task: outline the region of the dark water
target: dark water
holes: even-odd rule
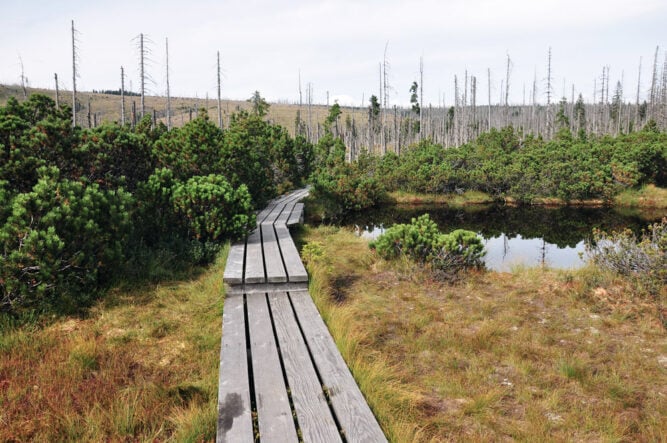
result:
[[[578,268],[584,264],[583,254],[585,241],[590,238],[593,227],[608,231],[628,228],[638,233],[651,222],[656,221],[667,215],[667,211],[648,213],[608,208],[575,208],[513,207],[496,205],[473,206],[462,209],[454,209],[440,205],[398,205],[362,213],[347,223],[354,228],[364,237],[373,238],[395,223],[408,223],[413,218],[427,212],[443,232],[461,228],[476,232],[483,237],[486,250],[485,264],[488,268],[497,271],[508,271],[515,266],[548,266],[554,268]]]

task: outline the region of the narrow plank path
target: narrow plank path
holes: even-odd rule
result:
[[[308,276],[287,227],[302,222],[304,206],[299,201],[308,194],[308,190],[297,190],[273,201],[257,216],[257,227],[245,241],[232,246],[223,278],[228,288],[224,307],[219,386],[217,442],[386,442],[385,437],[338,350],[307,289]]]

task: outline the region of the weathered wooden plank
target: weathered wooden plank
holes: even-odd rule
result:
[[[246,340],[243,295],[226,297],[224,307],[222,326],[223,332],[221,343],[221,356],[219,374],[217,436],[216,443],[254,442],[253,432],[246,348]]]
[[[267,300],[264,294],[247,295],[248,320],[253,372],[253,376],[260,438],[262,442],[284,442],[297,441],[297,434],[289,402],[271,322]]]
[[[289,293],[295,310],[322,381],[328,390],[332,406],[341,427],[348,442],[384,442],[386,438],[338,350],[328,330],[307,291],[297,291]]]
[[[237,285],[243,283],[244,258],[245,252],[245,243],[236,243],[231,246],[228,256],[223,277],[223,281],[231,285]]]
[[[246,248],[245,275],[245,283],[262,283],[266,281],[265,278],[263,254],[261,241],[260,230],[258,227],[248,236]]]
[[[284,205],[280,214],[276,219],[275,222],[276,225],[282,224],[286,225],[288,219],[293,209],[297,202],[295,200]]]
[[[282,203],[275,204],[270,212],[267,216],[262,222],[262,224],[266,224],[269,223],[273,224],[280,214],[285,206],[285,202],[280,202]]]
[[[264,256],[266,271],[267,282],[272,283],[283,282],[287,282],[287,276],[276,236],[274,229],[273,223],[264,221],[261,226],[262,234],[262,244],[264,252]]]
[[[294,208],[287,222],[287,226],[291,226],[302,223],[303,221],[304,204],[302,203],[297,203],[294,207]]]
[[[286,293],[273,293],[268,295],[277,336],[294,407],[303,440],[307,442],[334,442],[342,440],[323,391],[322,386],[319,381],[303,337],[300,332]]]
[[[308,282],[308,274],[302,262],[297,249],[290,235],[288,228],[283,225],[277,225],[275,229],[280,246],[289,282]]]
[[[256,218],[257,222],[258,227],[266,218],[271,212],[274,209],[275,205],[274,203],[269,203],[264,209],[257,213],[257,214]]]
[[[229,286],[227,289],[227,294],[252,294],[276,292],[285,292],[299,290],[308,290],[308,282],[282,282],[280,283],[265,283],[249,284],[233,286]]]

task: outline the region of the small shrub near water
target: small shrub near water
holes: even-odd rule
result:
[[[396,224],[370,244],[371,248],[376,250],[383,259],[393,259],[404,256],[423,264],[428,264],[436,274],[445,276],[455,273],[464,268],[482,266],[482,258],[485,253],[481,238],[474,232],[461,229],[456,230],[448,234],[440,232],[435,222],[431,220],[428,214],[412,219],[410,224]]]
[[[650,225],[639,240],[631,230],[626,230],[609,234],[598,230],[594,231],[592,241],[586,245],[586,254],[593,263],[603,269],[629,278],[639,284],[653,294],[659,293],[659,288],[667,283],[667,217],[660,222]]]

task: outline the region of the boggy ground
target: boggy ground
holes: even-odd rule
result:
[[[667,441],[667,335],[664,325],[665,287],[659,297],[639,296],[629,283],[590,268],[572,273],[538,269],[518,269],[511,273],[468,272],[455,283],[440,282],[408,262],[388,263],[379,259],[368,248],[365,241],[342,229],[333,227],[305,228],[299,236],[311,278],[311,293],[362,390],[391,441]]]
[[[124,285],[111,291],[84,317],[69,317],[53,319],[43,324],[46,319],[14,325],[5,317],[0,320],[0,441],[214,441],[217,417],[217,393],[223,294],[222,280],[225,252],[216,263],[206,270],[190,272],[185,279],[133,288]]]

